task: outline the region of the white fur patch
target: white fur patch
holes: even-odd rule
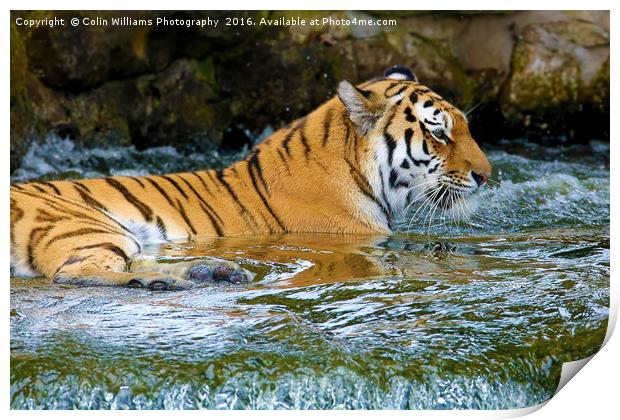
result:
[[[23,260],[15,261],[14,262],[13,257],[11,254],[10,269],[10,277],[36,277],[40,275],[29,267],[30,266],[27,261]]]
[[[140,245],[155,244],[163,243],[165,242],[163,233],[158,226],[153,224],[147,223],[136,222],[128,220],[121,221],[120,219],[119,223],[123,224],[133,234]]]
[[[405,80],[409,79],[409,76],[405,74],[396,72],[389,74],[388,78],[390,79],[399,80]]]

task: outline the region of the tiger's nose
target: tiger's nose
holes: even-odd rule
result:
[[[479,187],[488,182],[489,178],[488,174],[486,172],[482,172],[478,173],[473,171],[471,171],[472,176],[476,183],[478,187]]]

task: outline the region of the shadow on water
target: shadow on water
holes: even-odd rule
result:
[[[11,408],[518,408],[540,403],[553,396],[563,362],[586,357],[597,351],[606,333],[609,300],[609,170],[606,153],[595,142],[593,159],[574,159],[569,151],[547,160],[499,151],[489,153],[502,199],[489,200],[469,223],[454,223],[438,219],[431,228],[404,223],[392,236],[291,235],[208,239],[192,243],[170,243],[149,249],[142,258],[173,260],[209,256],[237,261],[258,275],[251,285],[216,285],[187,291],[163,292],[116,288],[82,288],[51,284],[43,279],[11,278]]]

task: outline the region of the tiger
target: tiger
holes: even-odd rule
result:
[[[173,241],[198,241],[202,238],[233,237],[287,233],[326,233],[351,235],[390,234],[412,203],[425,200],[450,213],[458,204],[478,197],[487,184],[491,173],[491,165],[470,133],[465,114],[420,82],[408,67],[392,66],[382,75],[357,85],[345,80],[338,84],[336,94],[307,115],[281,128],[255,146],[245,158],[225,168],[149,176],[112,176],[96,179],[41,181],[12,184],[10,190],[10,263],[12,276],[44,277],[56,283],[91,286],[125,286],[155,289],[184,289],[220,281],[238,284],[252,281],[254,274],[234,262],[221,259],[147,265],[135,263],[145,246]]]

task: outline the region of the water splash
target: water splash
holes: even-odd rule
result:
[[[595,142],[577,149],[548,150],[526,142],[515,143],[520,152],[490,151],[497,191],[471,220],[455,225],[443,220],[428,229],[402,230],[388,237],[354,238],[331,235],[292,235],[252,238],[223,238],[202,243],[166,244],[149,251],[151,257],[188,258],[204,255],[232,258],[258,274],[253,285],[217,285],[191,291],[157,292],[129,289],[71,287],[50,284],[40,279],[11,279],[11,408],[321,408],[486,409],[517,408],[541,403],[551,397],[558,380],[562,362],[590,356],[601,346],[607,323],[609,300],[609,176],[608,149]],[[211,166],[214,154],[188,155],[167,147],[138,152],[131,148],[83,149],[58,138],[30,150],[27,164],[12,179],[23,180],[35,177],[82,176],[185,170],[186,165]]]

